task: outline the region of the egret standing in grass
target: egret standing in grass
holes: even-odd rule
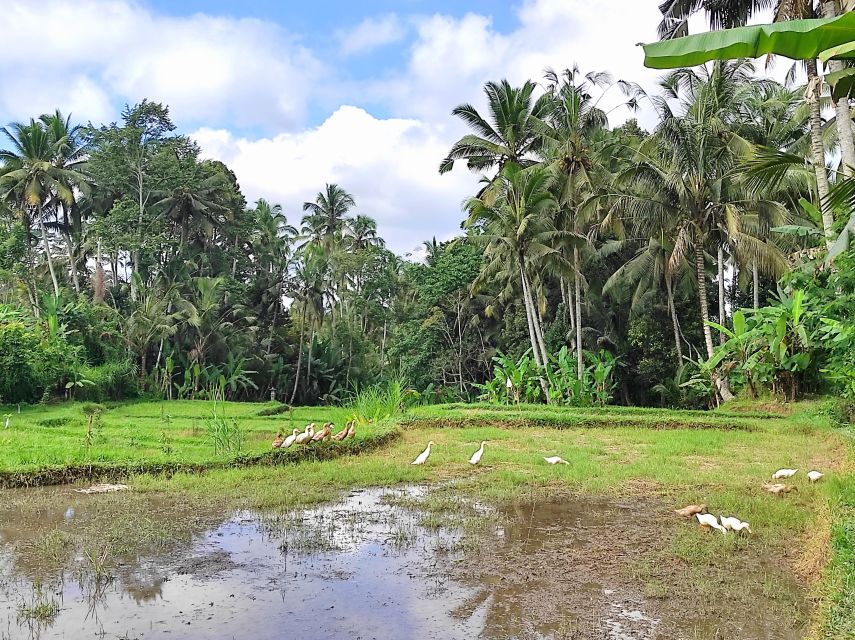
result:
[[[426,449],[420,454],[416,458],[411,464],[415,465],[419,465],[424,464],[427,460],[431,452],[431,448],[434,443],[430,440]]]
[[[470,465],[475,465],[479,464],[484,452],[485,442],[481,442],[480,448],[473,454],[469,460]]]

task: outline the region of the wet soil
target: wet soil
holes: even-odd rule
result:
[[[428,506],[432,490],[421,487],[352,491],[337,503],[286,514],[239,512],[226,518],[216,506],[199,507],[169,498],[139,494],[122,497],[152,518],[187,519],[171,541],[113,553],[99,569],[74,546],[74,536],[100,520],[123,516],[118,496],[79,496],[66,487],[24,491],[34,507],[18,509],[14,518],[0,508],[0,640],[23,638],[255,638],[534,638],[691,640],[720,638],[794,639],[802,636],[808,608],[798,588],[780,565],[749,545],[735,565],[709,567],[700,577],[668,552],[673,538],[688,523],[676,522],[656,500],[624,502],[587,496],[565,497],[548,502],[524,502],[499,509],[454,497],[439,516]],[[42,602],[55,602],[59,612],[40,622],[20,616],[22,610]],[[58,544],[32,543],[59,536]],[[63,557],[61,549],[74,549],[70,557]]]

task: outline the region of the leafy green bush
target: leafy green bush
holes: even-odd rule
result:
[[[89,383],[79,388],[74,396],[78,399],[99,402],[136,397],[139,393],[136,365],[127,360],[109,362],[99,365],[82,365],[76,368],[77,378],[89,381]]]
[[[70,371],[76,360],[76,352],[60,338],[48,342],[43,339],[40,331],[34,327],[29,327],[20,322],[0,323],[0,402],[9,403],[32,403],[40,401],[45,395],[65,384]]]

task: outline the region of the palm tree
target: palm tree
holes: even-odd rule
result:
[[[61,168],[72,169],[79,171],[84,168],[88,145],[82,140],[82,131],[80,125],[72,125],[70,117],[65,117],[58,109],[52,114],[44,114],[39,119],[50,133],[52,139],[56,141],[56,165]],[[54,206],[57,217],[57,224],[65,240],[72,283],[76,292],[80,294],[80,285],[77,265],[80,258],[77,254],[73,237],[77,238],[77,245],[81,245],[83,224],[82,215],[84,209],[75,201],[69,206],[58,198]],[[86,182],[74,185],[67,185],[72,188],[86,186]],[[62,222],[59,221],[60,211],[62,215]]]
[[[535,99],[533,95],[536,85],[530,80],[521,87],[512,87],[506,79],[498,83],[489,81],[484,88],[490,118],[483,118],[471,104],[458,105],[451,113],[461,119],[475,132],[464,136],[454,144],[438,169],[441,174],[451,170],[456,160],[466,160],[468,169],[479,173],[496,167],[500,171],[507,162],[523,167],[529,166],[536,161],[534,157],[540,146],[540,139],[535,131],[533,118],[545,119],[551,107],[551,98],[547,93]]]
[[[347,244],[350,249],[357,251],[365,249],[369,247],[383,247],[385,244],[384,240],[377,235],[377,225],[375,220],[368,216],[359,214],[354,218],[347,221],[345,228],[345,239]]]
[[[612,77],[606,73],[589,73],[583,76],[576,66],[559,74],[549,70],[546,76],[553,104],[544,119],[534,118],[541,143],[540,153],[555,177],[554,188],[559,206],[557,226],[569,232],[568,237],[576,240],[573,244],[572,273],[575,283],[568,297],[573,307],[578,377],[582,377],[584,369],[582,334],[581,302],[583,294],[583,279],[580,246],[584,247],[586,235],[594,222],[591,218],[594,209],[584,207],[585,202],[606,182],[608,171],[606,164],[610,155],[606,152],[611,142],[606,134],[608,126],[607,114],[599,107],[599,99],[594,99],[593,90],[614,87]],[[635,91],[634,87],[623,83],[629,89]]]
[[[348,211],[356,205],[354,197],[338,185],[334,183],[327,183],[323,192],[319,192],[313,202],[304,202],[302,210],[309,213],[303,219],[303,232],[308,235],[312,241],[322,245],[327,253],[331,252],[334,244],[342,236]]]
[[[751,68],[743,63],[727,64],[716,63],[711,72],[678,70],[663,81],[665,95],[654,100],[662,119],[654,135],[642,143],[638,153],[639,163],[621,176],[623,184],[632,184],[631,193],[619,198],[616,204],[626,218],[649,237],[662,228],[673,228],[674,245],[670,259],[672,271],[692,252],[696,271],[700,315],[702,319],[707,356],[711,358],[714,352],[706,287],[707,277],[705,251],[713,247],[718,254],[718,278],[723,283],[723,250],[726,246],[735,254],[764,265],[770,272],[781,266],[784,258],[746,230],[745,217],[762,206],[775,206],[752,198],[739,182],[740,158],[734,149],[738,142],[732,134],[736,91],[747,80]],[[684,91],[686,95],[679,101],[685,114],[675,114],[668,99],[678,98]],[[719,394],[727,400],[731,395],[724,380],[718,380]]]
[[[483,195],[471,199],[465,204],[469,215],[464,225],[471,231],[468,240],[484,247],[485,262],[481,272],[473,284],[473,290],[477,290],[482,283],[493,280],[504,281],[503,297],[509,298],[518,282],[521,290],[533,356],[538,366],[545,366],[548,360],[540,312],[535,300],[534,290],[542,267],[550,262],[565,262],[559,247],[565,234],[554,227],[553,219],[559,205],[551,191],[552,179],[548,170],[540,165],[523,168],[508,162],[497,177],[495,195],[488,198]],[[546,382],[541,380],[544,393],[548,397]]]
[[[842,8],[833,0],[766,0],[666,0],[659,6],[664,18],[658,27],[661,39],[677,37],[687,34],[687,21],[689,16],[701,10],[708,12],[711,29],[736,27],[744,25],[753,14],[764,9],[775,7],[775,21],[836,16],[840,10],[852,10],[851,2],[846,2]],[[817,61],[813,59],[805,61],[808,79],[805,96],[810,109],[810,131],[812,163],[816,179],[817,197],[822,216],[827,248],[832,246],[834,215],[828,203],[830,189],[823,143],[823,126],[820,103],[821,78],[818,72]],[[844,168],[844,175],[851,176],[855,165],[855,148],[848,99],[835,102],[838,136]],[[832,71],[840,69],[842,64],[833,60],[829,65]]]
[[[52,130],[47,127],[44,122],[31,119],[29,124],[14,123],[0,130],[11,144],[11,149],[0,150],[0,159],[3,163],[0,178],[0,196],[18,205],[22,211],[26,211],[25,225],[29,231],[32,221],[36,218],[41,233],[45,255],[52,281],[55,295],[59,296],[60,288],[53,262],[48,234],[46,228],[46,208],[51,201],[59,201],[70,206],[74,201],[73,187],[85,184],[86,178],[80,173],[63,165],[64,155],[69,143],[67,138],[54,139]]]
[[[176,287],[145,286],[138,274],[134,273],[132,277],[137,279],[138,296],[133,309],[128,317],[124,327],[124,334],[128,345],[140,360],[140,381],[144,386],[147,374],[147,358],[149,350],[154,342],[175,334],[178,327],[185,317],[183,309],[178,311],[171,311],[180,301]]]

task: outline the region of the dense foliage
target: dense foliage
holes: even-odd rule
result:
[[[676,71],[663,78],[659,95],[647,96],[637,85],[574,69],[547,73],[544,84],[486,84],[487,115],[466,104],[453,110],[473,131],[452,146],[439,171],[451,171],[461,161],[483,176],[483,188],[465,203],[464,234],[450,242],[425,241],[423,260],[407,260],[387,250],[373,219],[357,211],[357,196],[329,183],[304,207],[298,228],[280,207],[263,199],[248,205],[233,172],[219,161],[202,158],[195,142],[178,132],[166,106],[147,101],[125,109],[117,124],[77,126],[58,112],[4,128],[7,149],[0,152],[0,402],[33,402],[60,395],[99,401],[144,394],[169,398],[277,399],[290,403],[339,403],[383,380],[404,380],[426,401],[462,398],[581,405],[612,403],[699,406],[729,398],[734,393],[795,395],[831,389],[855,397],[853,300],[854,268],[846,227],[855,193],[849,169],[831,172],[830,195],[824,199],[810,160],[813,112],[804,105],[802,90],[755,78],[748,62],[733,62]],[[632,121],[611,129],[601,97],[619,90],[629,108],[652,104],[660,123],[649,133]]]

